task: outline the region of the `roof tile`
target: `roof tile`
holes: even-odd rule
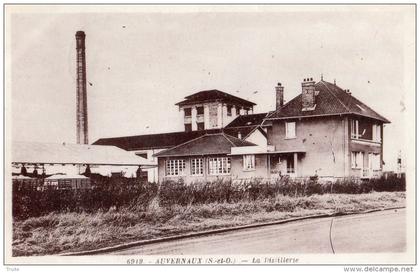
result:
[[[195,93],[186,97],[183,101],[176,103],[176,105],[180,106],[187,105],[191,105],[204,102],[220,100],[221,102],[230,103],[237,105],[242,105],[246,107],[251,107],[255,105],[257,105],[256,104],[247,100],[240,98],[219,90],[214,89],[212,90],[206,90]]]
[[[228,154],[230,153],[232,147],[249,146],[256,146],[253,143],[246,141],[241,140],[237,138],[221,133],[217,134],[206,134],[190,141],[166,150],[155,154],[156,157],[177,156],[205,155]]]
[[[328,115],[351,114],[359,115],[382,121],[385,123],[391,122],[376,112],[365,104],[334,84],[325,81],[321,81],[315,84],[315,90],[319,91],[319,92],[316,98],[316,106],[314,110],[310,111],[302,111],[302,101],[301,94],[297,96],[287,103],[280,109],[269,114],[266,119],[283,119],[293,117],[304,117]]]

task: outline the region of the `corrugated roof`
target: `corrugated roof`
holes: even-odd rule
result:
[[[319,92],[316,98],[316,106],[314,110],[308,111],[302,111],[302,95],[300,94],[287,103],[280,109],[269,114],[266,119],[283,119],[293,117],[302,117],[319,116],[345,114],[351,114],[363,116],[381,121],[385,123],[390,123],[390,121],[376,112],[365,104],[348,93],[336,85],[322,80],[315,84],[315,90]]]
[[[206,90],[198,92],[188,96],[182,101],[174,104],[180,106],[201,103],[215,101],[219,101],[236,105],[241,105],[247,107],[251,107],[257,104],[241,98],[240,98],[219,90],[214,89],[212,90]]]
[[[141,157],[114,146],[85,145],[73,144],[39,143],[35,142],[12,142],[12,162],[15,163],[40,164],[82,164],[105,165],[110,165],[139,166],[139,165],[150,166],[155,164]]]
[[[155,154],[156,157],[179,156],[204,155],[229,154],[232,147],[248,146],[252,146],[256,145],[250,142],[241,140],[223,133],[217,134],[207,134],[172,148]]]

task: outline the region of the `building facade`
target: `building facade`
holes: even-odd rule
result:
[[[12,142],[11,164],[12,172],[12,180],[15,185],[30,185],[31,188],[40,189],[44,187],[58,189],[85,189],[90,188],[90,181],[89,177],[92,173],[104,176],[115,176],[142,179],[140,175],[143,168],[156,166],[154,163],[114,146],[103,146],[79,144],[57,143],[17,142]]]
[[[185,98],[185,100],[176,104],[184,114],[183,122],[185,130],[181,132],[176,132],[108,138],[102,138],[93,143],[93,145],[112,145],[131,152],[152,162],[158,165],[158,158],[153,155],[207,134],[225,133],[227,135],[244,140],[249,140],[255,143],[263,145],[267,142],[266,135],[266,130],[261,127],[263,120],[267,113],[256,114],[252,114],[254,103],[218,90],[207,90],[198,92]],[[158,182],[159,178],[162,174],[157,167],[151,167],[143,170],[147,172],[148,182]]]
[[[231,179],[265,178],[273,179],[284,176],[295,177],[310,177],[315,176],[327,179],[347,177],[371,178],[381,176],[383,161],[383,126],[390,122],[365,104],[358,100],[347,90],[342,89],[336,85],[322,80],[316,84],[312,79],[305,79],[302,83],[302,93],[283,105],[284,87],[279,83],[276,87],[276,110],[267,114],[262,114],[259,126],[254,129],[254,133],[246,136],[246,141],[255,145],[240,145],[230,147],[230,152],[225,151],[223,155],[229,163],[229,171],[223,175]],[[164,152],[157,155],[159,159],[159,174],[162,179],[176,179],[179,175],[172,173],[168,176],[174,159],[172,155]],[[195,170],[190,166],[195,166],[191,158],[193,155],[186,152],[182,161],[185,166],[181,175],[183,180],[189,182],[194,180]],[[257,114],[239,116],[226,127],[244,128],[247,124],[251,125],[253,119],[258,120]],[[188,146],[190,150],[199,150],[212,145],[211,143],[201,143],[192,141]],[[208,174],[212,173],[209,158],[203,158],[203,172]],[[208,180],[213,180],[212,176],[203,177]],[[242,138],[240,132],[236,138]]]
[[[302,82],[301,94],[284,104],[284,88],[280,83],[275,87],[276,109],[270,113],[251,114],[255,104],[217,90],[201,91],[185,98],[185,100],[176,104],[184,113],[184,132],[105,139],[101,139],[93,144],[106,145],[114,145],[133,152],[148,159],[153,157],[158,166],[149,181],[161,181],[181,179],[186,182],[202,180],[211,180],[223,178],[246,179],[255,177],[272,179],[284,176],[297,177],[309,177],[316,176],[329,179],[345,177],[373,178],[381,175],[383,162],[383,128],[389,121],[352,95],[349,90],[342,89],[335,84],[322,80],[316,83],[311,77]]]
[[[219,129],[226,126],[238,116],[252,114],[254,103],[226,93],[218,90],[204,90],[186,97],[182,102],[175,103],[184,114],[184,125],[185,131],[192,131],[212,129]]]
[[[236,163],[230,155],[232,147],[244,147],[255,146],[255,144],[249,142],[223,133],[217,133],[215,134],[206,134],[200,137],[167,150],[160,152],[155,155],[158,159],[158,166],[160,181],[173,180],[182,180],[187,183],[218,180],[232,177],[233,170]]]
[[[365,104],[353,97],[349,91],[341,89],[335,84],[329,83],[322,80],[316,84],[312,79],[307,79],[302,84],[302,93],[288,103],[269,115],[265,120],[265,126],[267,126],[268,144],[273,146],[275,151],[285,152],[291,151],[285,155],[279,156],[278,171],[293,176],[309,176],[316,175],[326,177],[344,177],[353,176],[367,178],[379,176],[382,170],[383,160],[383,125],[390,122]]]

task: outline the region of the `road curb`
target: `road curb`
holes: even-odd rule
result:
[[[263,223],[259,223],[239,226],[233,227],[216,229],[212,230],[197,232],[171,236],[160,238],[136,241],[98,249],[75,252],[71,252],[59,254],[59,256],[78,256],[98,254],[125,249],[137,246],[146,245],[150,244],[182,239],[209,235],[222,233],[232,231],[275,225],[282,224],[304,220],[311,219],[325,218],[337,216],[344,216],[360,214],[364,214],[382,211],[392,210],[399,209],[403,209],[406,207],[393,207],[389,208],[375,209],[358,212],[339,212],[327,214],[323,214],[308,216],[291,218],[287,219]]]

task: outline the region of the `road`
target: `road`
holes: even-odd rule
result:
[[[119,255],[181,255],[194,254],[199,255],[218,254],[222,255],[233,254],[246,254],[309,253],[333,253],[330,241],[330,226],[332,243],[335,253],[400,252],[405,251],[406,245],[405,229],[406,224],[405,217],[405,209],[399,209],[363,214],[330,218],[312,219],[289,223],[222,233],[218,234],[145,245],[117,251],[106,254]]]

